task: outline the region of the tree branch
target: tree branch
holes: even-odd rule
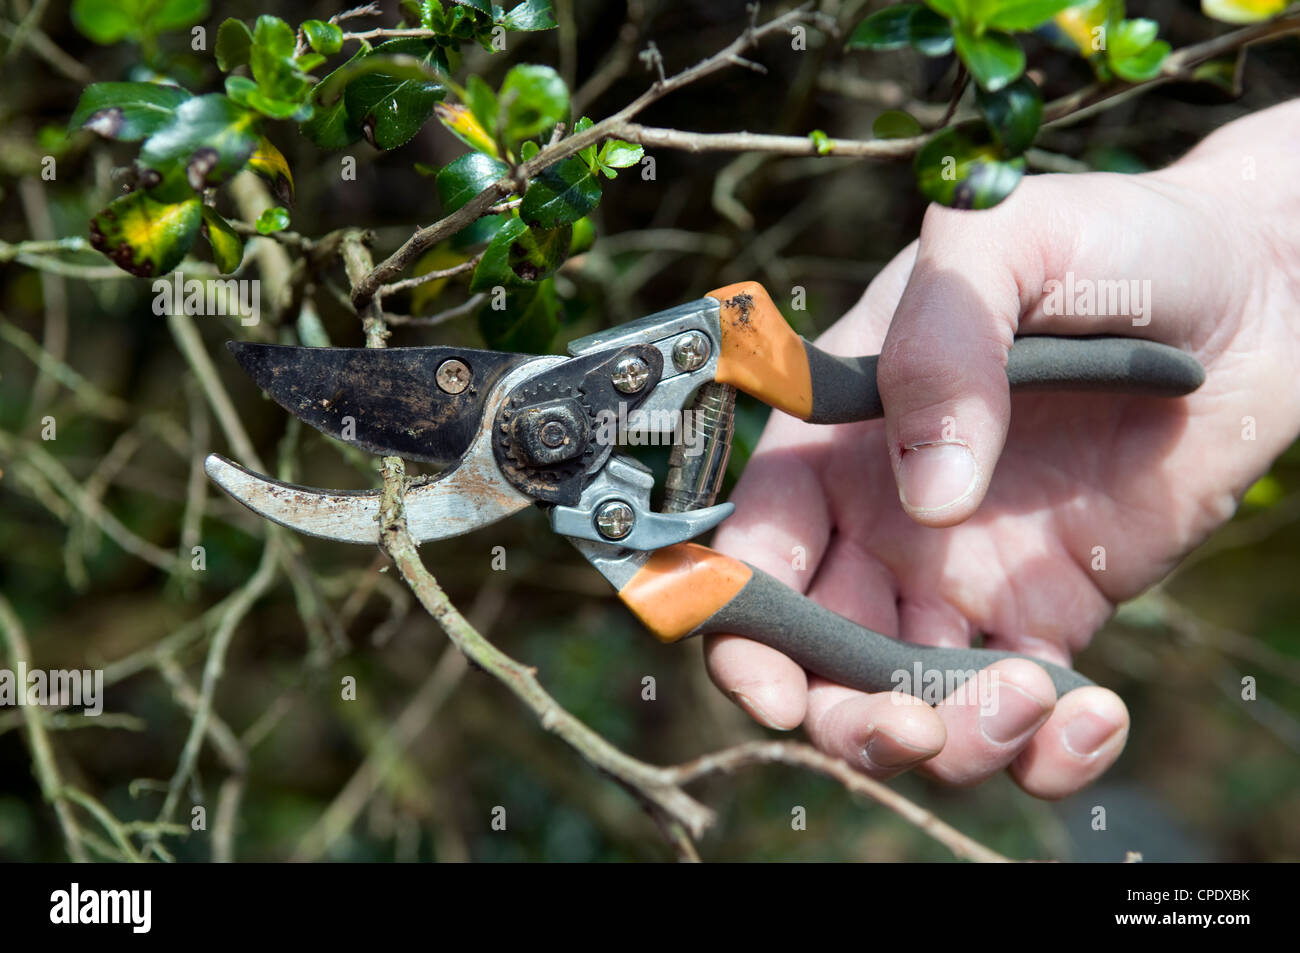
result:
[[[647,146],[668,148],[691,152],[755,152],[793,156],[849,156],[857,158],[893,159],[910,156],[929,138],[925,136],[898,139],[856,140],[831,139],[823,147],[824,151],[819,152],[817,145],[809,136],[770,135],[746,132],[704,133],[643,126],[632,123],[621,123],[610,131],[611,136]]]
[[[710,754],[667,770],[668,777],[678,784],[685,784],[715,774],[732,774],[738,769],[749,765],[778,763],[806,768],[836,780],[850,792],[870,797],[946,846],[959,858],[982,862],[1009,862],[1007,858],[968,837],[885,785],[858,772],[843,760],[830,757],[807,745],[787,742],[751,742]]]
[[[492,206],[513,193],[523,191],[530,180],[543,170],[614,134],[615,130],[653,103],[673,92],[729,67],[740,54],[767,35],[788,29],[791,25],[817,18],[810,12],[811,4],[805,4],[759,26],[747,30],[724,49],[674,76],[657,82],[621,110],[581,132],[549,145],[528,161],[521,163],[513,173],[496,181],[455,212],[412,235],[399,249],[361,278],[353,281],[353,302],[361,312],[368,306],[380,287],[394,278],[429,247],[458,232],[488,212]]]

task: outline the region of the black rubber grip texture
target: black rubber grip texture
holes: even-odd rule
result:
[[[869,630],[827,609],[756,568],[752,577],[727,604],[689,634],[693,635],[726,633],[743,636],[776,648],[808,670],[840,684],[867,692],[891,691],[898,688],[918,697],[935,678],[952,687],[962,684],[974,673],[1003,658],[1027,658],[1046,669],[1060,697],[1072,689],[1094,684],[1076,671],[1024,655],[1002,651],[927,647],[899,641]],[[920,680],[916,676],[917,662],[923,671]]]
[[[1029,336],[1016,339],[1010,351],[1007,368],[1010,387],[1015,390],[1083,390],[1118,391],[1168,397],[1181,396],[1197,389],[1204,380],[1204,370],[1195,358],[1175,348],[1154,342],[1124,337],[1083,337]],[[813,391],[811,423],[830,424],[879,418],[884,414],[876,376],[877,355],[849,358],[829,355],[805,340]]]

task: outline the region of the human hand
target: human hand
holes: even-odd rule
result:
[[[715,548],[745,559],[854,622],[917,644],[964,647],[980,631],[986,645],[1067,664],[1116,606],[1167,574],[1182,556],[1231,515],[1238,498],[1300,430],[1300,397],[1293,381],[1300,343],[1292,326],[1300,285],[1296,171],[1284,169],[1278,128],[1300,141],[1300,105],[1293,102],[1227,126],[1167,171],[1138,176],[1100,174],[1030,177],[997,209],[975,213],[931,207],[918,240],[886,266],[857,305],[816,343],[836,355],[880,353],[879,380],[886,420],[829,427],[809,425],[775,412],[732,498],[738,509],[717,534]],[[716,683],[761,723],[787,730],[802,724],[813,743],[879,777],[914,767],[948,783],[973,784],[1006,767],[1025,790],[1040,797],[1064,797],[1095,779],[1119,757],[1128,732],[1128,712],[1117,694],[1098,687],[1078,689],[1058,700],[1046,672],[1023,659],[996,663],[997,706],[944,702],[932,709],[897,693],[863,694],[812,676],[774,649],[732,635],[706,641],[708,668]],[[1108,394],[1008,394],[1004,362],[1016,334],[1120,334],[1150,338],[1192,352],[1208,370],[1203,388],[1179,400]],[[1136,278],[1135,296],[1123,314],[1062,314],[1050,292],[1073,277],[1072,287]],[[1255,180],[1242,178],[1242,157],[1252,153],[1275,166]]]

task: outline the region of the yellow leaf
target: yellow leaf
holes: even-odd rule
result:
[[[1282,11],[1286,4],[1286,0],[1202,0],[1202,10],[1205,15],[1219,21],[1236,24],[1245,24],[1269,19]]]
[[[467,106],[453,104],[439,103],[434,106],[438,118],[447,129],[472,148],[485,153],[495,158],[499,157],[496,143]]]
[[[263,178],[270,184],[279,204],[292,208],[294,197],[294,183],[288,163],[284,156],[270,140],[263,136],[259,141],[258,147],[249,160],[249,168]]]
[[[1117,15],[1113,3],[1108,0],[1093,0],[1093,2],[1079,3],[1062,11],[1053,18],[1053,22],[1063,35],[1078,52],[1086,58],[1102,52],[1104,47],[1106,28],[1109,23],[1118,21],[1122,14],[1121,10]]]

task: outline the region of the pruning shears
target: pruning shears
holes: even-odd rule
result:
[[[228,346],[245,372],[283,408],[324,433],[373,453],[444,465],[438,476],[406,489],[407,528],[418,543],[460,536],[535,505],[613,586],[624,604],[664,644],[707,633],[731,633],[771,645],[809,670],[841,684],[872,693],[896,688],[898,671],[976,672],[1014,652],[925,647],[897,641],[849,621],[794,591],[754,566],[691,541],[732,515],[733,503],[715,503],[730,451],[737,389],[808,423],[829,424],[880,418],[884,413],[876,382],[877,356],[846,358],[827,354],[795,333],[760,283],[744,282],[715,290],[702,298],[571,342],[567,356],[541,356],[442,346],[381,349],[303,347],[230,341]],[[1006,368],[1011,389],[1106,390],[1175,398],[1199,388],[1205,373],[1195,358],[1169,346],[1130,338],[1028,336],[1015,339]],[[300,532],[345,543],[378,544],[380,493],[309,488],[271,480],[214,453],[205,461],[207,474],[232,496],[260,515]],[[674,441],[662,507],[652,509],[653,473],[636,459],[617,451],[620,430]],[[1031,658],[1049,672],[1059,695],[1092,682],[1066,668]]]

